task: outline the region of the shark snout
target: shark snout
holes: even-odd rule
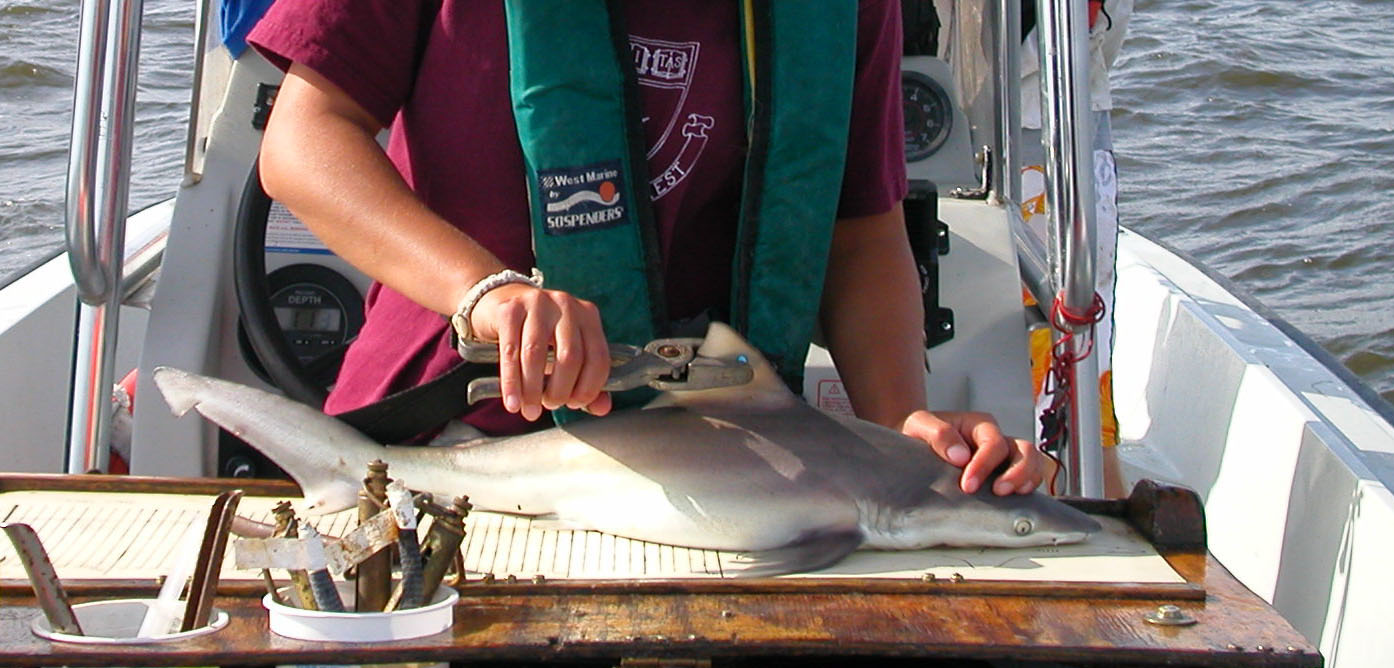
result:
[[[1043,537],[1048,537],[1050,544],[1058,545],[1076,543],[1085,541],[1092,535],[1102,531],[1102,525],[1092,517],[1072,507],[1061,504],[1048,510],[1040,520],[1042,526],[1040,531]]]

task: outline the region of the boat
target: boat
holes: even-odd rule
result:
[[[195,69],[183,181],[169,200],[125,216],[124,185],[132,152],[129,128],[139,1],[85,4],[69,186],[69,248],[0,289],[0,363],[10,381],[0,389],[0,468],[8,474],[88,480],[83,474],[123,464],[148,488],[151,479],[275,477],[275,466],[239,441],[201,421],[174,418],[152,390],[135,391],[133,406],[113,402],[112,386],[128,372],[137,384],[159,366],[172,366],[295,395],[323,389],[325,370],[362,321],[361,300],[370,280],[329,252],[261,191],[254,171],[259,137],[282,73],[250,50],[234,58],[218,39],[218,12],[205,0],[198,14]],[[1318,648],[1327,665],[1345,668],[1394,665],[1394,640],[1381,630],[1394,613],[1394,574],[1381,567],[1394,542],[1394,409],[1316,344],[1219,274],[1161,242],[1124,228],[1119,234],[1114,322],[1114,400],[1121,444],[1105,452],[1089,444],[1087,428],[1075,428],[1065,458],[1075,496],[1100,497],[1150,480],[1191,490],[1203,504],[1206,546],[1212,558]],[[1088,248],[1076,190],[1062,189],[1060,238],[1074,250],[1047,252],[1022,229],[1019,174],[1019,6],[1015,0],[976,0],[949,25],[958,47],[947,60],[928,53],[907,56],[902,69],[905,89],[930,101],[913,119],[908,214],[926,287],[929,389],[934,408],[991,411],[1010,434],[1035,434],[1026,336],[1051,316],[1022,305],[1023,284],[1046,304],[1091,282],[1062,256]],[[812,351],[804,396],[828,412],[849,410],[826,352]],[[1078,95],[1072,57],[1060,56],[1051,67],[1061,98]],[[1042,0],[1039,16],[1061,16],[1059,44],[1070,50],[1068,3]],[[1280,660],[1284,648],[1230,647],[1254,665]],[[1071,133],[1075,117],[1063,114],[1056,129]],[[1091,396],[1077,397],[1086,427]]]

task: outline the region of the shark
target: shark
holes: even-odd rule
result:
[[[856,549],[908,550],[939,546],[1023,547],[1081,542],[1101,528],[1089,515],[1040,492],[996,497],[986,484],[974,495],[959,489],[959,469],[939,458],[925,443],[871,422],[821,412],[791,392],[763,356],[730,327],[714,322],[697,353],[708,358],[745,360],[755,371],[752,381],[735,387],[665,392],[645,406],[516,436],[471,438],[445,447],[384,446],[314,408],[270,392],[169,367],[156,368],[152,377],[176,416],[193,410],[255,447],[285,470],[302,488],[307,513],[332,512],[354,506],[366,464],[379,459],[410,488],[447,498],[466,494],[476,509],[534,517],[534,521],[670,545],[737,552],[748,564],[742,575],[773,575],[817,570],[835,564]]]

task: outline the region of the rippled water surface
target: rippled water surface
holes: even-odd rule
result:
[[[80,3],[49,0],[0,0],[0,285],[13,274],[49,256],[62,243],[63,208],[77,44]],[[136,115],[135,140],[139,153],[134,156],[130,200],[132,210],[168,198],[179,184],[192,77],[194,3],[186,1],[146,0]]]
[[[1232,279],[1327,348],[1388,398],[1394,398],[1394,263],[1394,42],[1388,35],[1394,23],[1394,3],[1383,0],[1332,0],[1313,2],[1202,0],[1138,0],[1128,38],[1114,72],[1114,133],[1120,171],[1120,210],[1125,224],[1186,251]]]
[[[1327,348],[1385,396],[1394,399],[1394,280],[1394,142],[1394,2],[1387,0],[1137,0],[1129,36],[1114,72],[1114,133],[1120,169],[1120,210],[1125,224],[1191,254],[1238,283]],[[62,241],[61,222],[79,3],[44,0],[0,0],[0,281],[49,254]],[[131,201],[133,210],[169,196],[179,181],[192,59],[193,2],[147,0],[137,115],[137,146]]]

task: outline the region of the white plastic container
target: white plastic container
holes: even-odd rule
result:
[[[310,610],[274,602],[269,594],[262,598],[263,606],[269,611],[271,631],[281,636],[303,640],[341,642],[380,642],[416,638],[446,631],[454,624],[453,611],[459,595],[455,589],[442,585],[427,605],[417,608],[388,612],[330,612]],[[336,582],[346,607],[352,608],[354,593],[353,582]],[[295,594],[288,587],[280,591],[283,600],[295,600]]]
[[[45,616],[39,615],[31,624],[31,629],[35,635],[54,642],[105,645],[118,645],[160,643],[186,639],[214,632],[227,625],[230,616],[224,611],[213,608],[208,625],[185,632],[179,632],[143,637],[136,636],[146,615],[157,599],[117,599],[92,602],[74,605],[72,609],[85,635],[72,635],[54,631]]]

